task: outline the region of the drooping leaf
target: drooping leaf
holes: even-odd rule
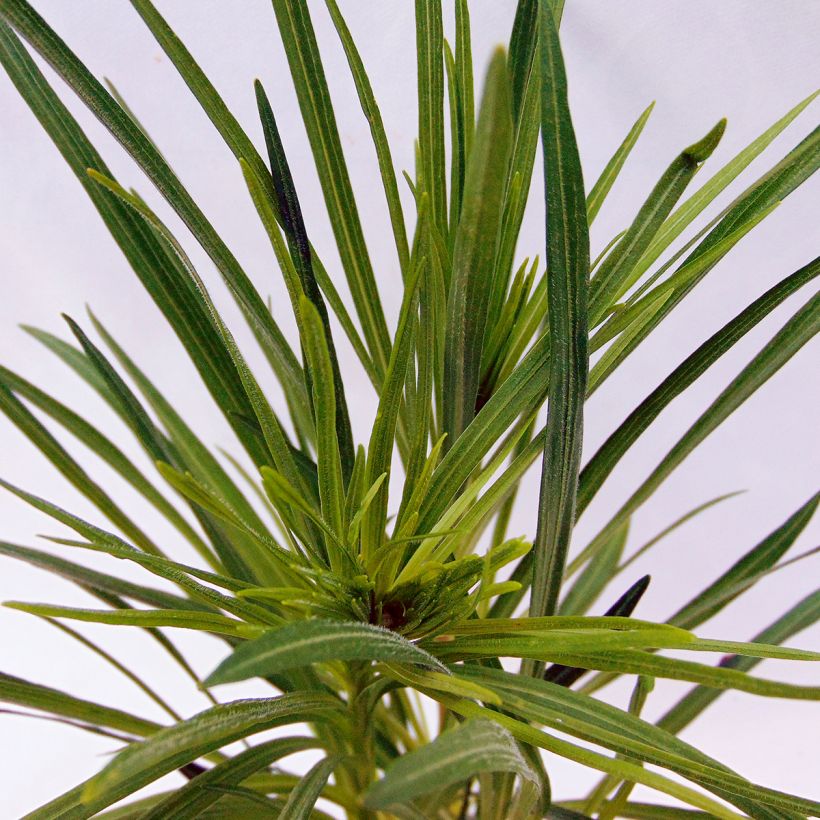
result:
[[[256,745],[193,778],[184,786],[162,800],[142,816],[140,820],[196,820],[201,816],[201,812],[221,799],[222,794],[213,787],[230,787],[238,785],[257,772],[286,756],[306,750],[321,747],[321,742],[312,737],[284,737]]]
[[[238,701],[213,707],[173,726],[154,733],[148,740],[131,745],[113,759],[98,775],[87,781],[82,790],[83,807],[89,816],[175,769],[233,741],[278,726],[302,722],[322,722],[340,714],[339,702],[327,694],[298,692],[273,698]]]
[[[40,710],[93,725],[98,725],[141,737],[153,734],[161,728],[158,723],[140,718],[118,709],[97,704],[65,693],[56,689],[24,680],[4,673],[0,673],[0,701]]]

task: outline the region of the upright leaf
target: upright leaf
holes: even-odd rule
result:
[[[417,74],[419,123],[418,122],[420,170],[418,182],[420,192],[428,193],[431,225],[442,238],[447,236],[447,219],[444,122],[444,68],[443,64],[444,44],[441,0],[415,0],[416,20]]]
[[[546,191],[549,324],[552,351],[550,365],[549,404],[537,528],[533,549],[534,562],[530,614],[538,616],[555,613],[574,521],[582,442],[583,406],[588,368],[587,345],[587,297],[589,266],[589,241],[582,174],[567,98],[567,81],[553,12],[547,0],[540,0],[539,25],[542,77],[542,137]]]
[[[314,259],[296,190],[270,103],[260,82],[256,80],[255,87],[258,107],[265,137],[280,217],[285,233],[294,267],[298,274],[302,290],[320,318],[324,342],[332,370],[331,382],[334,393],[334,415],[338,444],[345,476],[349,478],[354,459],[353,442],[344,389],[327,311],[314,271]]]
[[[366,341],[378,373],[383,373],[389,356],[390,346],[387,328],[348,173],[320,55],[306,0],[273,0],[273,6],[314,158],[332,227],[343,266]]]
[[[481,362],[493,276],[512,132],[506,60],[503,51],[497,50],[488,69],[474,145],[469,159],[460,219],[456,228],[453,262],[447,304],[447,322],[445,334],[444,409],[445,432],[451,445],[475,416],[481,376]]]

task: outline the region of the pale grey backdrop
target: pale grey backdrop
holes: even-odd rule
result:
[[[820,3],[807,1],[568,0],[563,31],[575,123],[588,186],[648,101],[658,100],[648,127],[593,230],[593,254],[626,223],[671,158],[725,115],[730,120],[725,139],[703,173],[705,177],[817,86]],[[83,321],[87,302],[168,395],[188,413],[206,442],[235,447],[170,331],[118,252],[78,184],[3,74],[0,78],[0,282],[0,359],[81,409],[144,463],[120,425],[42,349],[16,327],[20,321],[63,333],[62,310]],[[720,494],[744,488],[748,492],[711,510],[664,541],[621,585],[650,570],[654,580],[638,614],[663,618],[783,520],[816,489],[820,454],[816,432],[818,345],[810,344],[683,465],[634,520],[629,546],[633,549],[691,507]],[[237,164],[128,3],[111,0],[36,0],[35,4],[95,72],[113,80],[262,291],[278,304],[277,319],[292,333],[278,271],[242,184]],[[812,180],[791,197],[726,259],[589,404],[587,456],[643,396],[688,352],[763,291],[817,254],[818,183]],[[314,241],[326,260],[334,260],[330,233],[269,2],[265,0],[164,0],[158,3],[254,139],[261,142],[250,81],[260,76],[273,100]],[[817,797],[817,706],[728,694],[684,736],[754,780]],[[92,774],[113,748],[113,742],[48,723],[0,715],[0,818],[13,818]],[[100,660],[45,623],[4,609],[0,613],[0,669],[161,720],[159,709]],[[399,170],[412,167],[412,136],[416,129],[413,3],[348,0],[341,4],[371,74]],[[315,21],[363,220],[390,319],[395,318],[400,296],[397,271],[372,148],[340,47],[321,2],[313,2]],[[578,528],[580,546],[732,377],[810,294],[805,290],[777,310],[667,410],[618,468]],[[817,560],[770,578],[701,631],[708,636],[747,639],[818,584]],[[82,628],[149,678],[186,715],[206,706],[145,636],[123,629],[112,644],[108,627]],[[0,419],[1,476],[90,516],[92,511],[4,419]],[[85,605],[90,601],[70,585],[6,559],[0,572],[0,597]],[[472,10],[477,79],[493,45],[507,40],[515,3],[474,0]],[[122,183],[137,186],[175,226],[179,224],[101,127],[57,84]],[[0,497],[0,537],[26,544],[58,528],[5,494]],[[799,141],[817,121],[817,103],[783,134],[716,205],[718,209]],[[356,434],[364,439],[375,410],[371,389],[354,363],[349,395]],[[570,764],[549,760],[556,796],[575,796],[591,781]],[[182,637],[200,673],[209,671],[224,652],[223,645],[204,636]],[[544,253],[539,181],[518,254]],[[180,234],[230,320],[238,317],[211,265],[183,230]],[[533,473],[516,509],[513,530],[532,535],[538,477]],[[766,675],[817,682],[817,671],[768,661],[759,668]],[[646,713],[655,715],[686,687],[664,683],[651,698]],[[105,487],[134,501],[118,480],[101,469]],[[797,645],[817,649],[817,628],[792,640]],[[816,523],[801,538],[798,549],[818,544]],[[138,519],[153,525],[153,514],[135,501]],[[233,689],[238,694],[264,691],[250,683]],[[611,695],[622,703],[628,690],[614,688]],[[115,572],[136,570],[100,560]]]

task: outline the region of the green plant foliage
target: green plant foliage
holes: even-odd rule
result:
[[[798,818],[820,814],[820,803],[750,781],[678,736],[726,690],[770,698],[820,701],[820,687],[750,674],[762,658],[813,664],[820,654],[782,644],[820,618],[820,593],[807,596],[749,642],[693,634],[751,588],[793,561],[812,560],[818,550],[788,555],[819,506],[816,494],[662,623],[632,617],[651,580],[626,578],[630,565],[672,531],[735,493],[700,503],[642,545],[631,545],[630,521],[687,457],[820,331],[820,295],[805,299],[674,444],[586,546],[577,542],[575,523],[643,433],[666,408],[773,311],[817,279],[820,258],[788,274],[697,347],[681,338],[682,360],[582,464],[584,403],[719,262],[820,166],[820,130],[815,130],[673,253],[670,246],[817,96],[801,101],[689,195],[691,179],[714,166],[726,120],[675,156],[620,235],[590,255],[589,226],[628,171],[628,159],[654,107],[645,108],[592,186],[584,185],[559,34],[563,0],[519,0],[509,42],[475,71],[470,27],[482,4],[415,0],[418,95],[417,168],[407,175],[416,213],[403,205],[386,130],[368,71],[338,1],[274,0],[272,5],[340,261],[326,266],[310,241],[317,216],[303,210],[276,118],[277,99],[252,82],[260,122],[240,124],[187,48],[149,0],[130,1],[229,149],[285,282],[299,337],[292,348],[278,326],[287,304],[271,309],[113,85],[104,86],[26,0],[0,0],[0,63],[92,201],[126,260],[172,328],[237,443],[239,456],[213,451],[97,317],[67,320],[71,341],[35,328],[25,329],[101,397],[151,463],[146,471],[84,414],[20,374],[0,365],[0,410],[92,506],[101,520],[88,521],[0,478],[0,486],[74,533],[49,540],[72,550],[72,560],[29,546],[0,542],[0,554],[70,581],[95,600],[94,607],[12,601],[5,606],[44,619],[128,679],[168,715],[165,725],[2,672],[0,696],[11,714],[41,717],[115,740],[121,747],[94,777],[33,811],[32,818],[298,818],[512,820],[532,818]],[[39,66],[44,60],[111,133],[209,256],[241,311],[287,404],[281,418],[183,245],[146,200],[117,181]],[[311,15],[329,14],[372,138],[398,268],[394,281],[375,276]],[[81,632],[83,622],[144,630],[213,705],[199,714],[178,714],[156,693],[150,669],[134,670]],[[373,387],[375,413],[367,442],[354,440],[347,403],[354,381],[336,350],[340,327]],[[101,460],[170,524],[163,538],[153,535],[93,471]],[[506,535],[516,493],[530,465],[542,459],[539,508],[531,514],[531,538]],[[587,798],[562,801],[549,769],[554,754],[602,774]],[[178,630],[200,631],[217,639],[223,659],[203,680],[172,641]],[[531,194],[547,204],[544,244],[517,258],[522,219]],[[654,723],[644,715],[656,678],[690,684],[681,699]],[[633,698],[625,705],[596,696],[610,681],[634,678]],[[223,702],[230,683],[253,680],[268,696]],[[403,298],[392,330],[382,309],[382,294],[398,286]],[[120,559],[120,575],[84,566],[89,551]],[[136,792],[176,771],[185,778],[149,798]],[[279,762],[302,751],[318,755],[296,775]],[[544,159],[543,191],[532,187],[539,137]],[[157,578],[157,587],[128,577],[133,565]],[[179,546],[196,550],[194,564],[177,560]],[[654,791],[655,798],[632,800],[636,784]],[[64,433],[90,457],[70,454]],[[336,285],[343,277],[352,299],[350,308]],[[249,136],[261,128],[264,157]],[[451,11],[455,40],[443,37]]]

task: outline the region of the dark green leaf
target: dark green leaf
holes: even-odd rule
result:
[[[587,345],[587,298],[589,267],[589,241],[582,173],[567,98],[567,81],[553,12],[547,0],[540,0],[539,26],[542,78],[541,115],[546,187],[549,326],[553,354],[550,363],[549,405],[536,535],[533,548],[533,574],[530,613],[535,616],[553,614],[556,610],[571,533],[574,521],[582,441],[583,409],[588,366]]]

